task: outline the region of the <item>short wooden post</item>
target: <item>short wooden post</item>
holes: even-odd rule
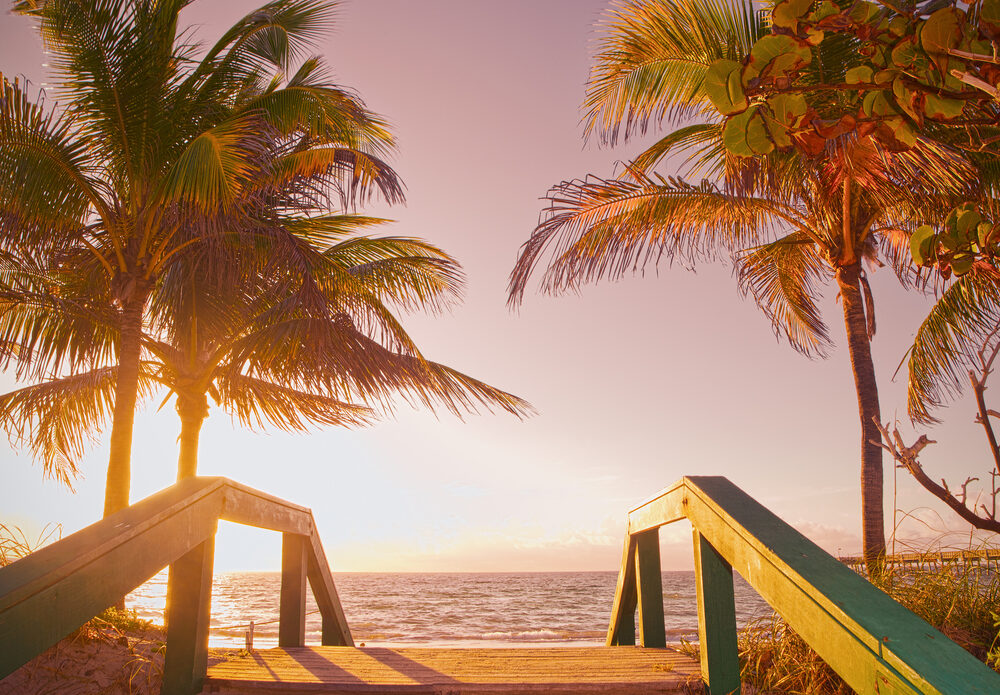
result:
[[[282,567],[280,597],[278,647],[300,647],[305,645],[305,608],[308,559],[307,554],[307,537],[299,534],[282,533]]]
[[[699,634],[702,674],[707,694],[712,695],[727,695],[740,692],[741,686],[735,614],[735,604],[732,567],[695,528],[693,532],[696,588],[699,622]]]
[[[666,647],[665,624],[664,620],[661,566],[659,547],[658,528],[654,528],[636,535],[636,561],[637,599],[639,618],[639,642],[642,647]]]
[[[161,695],[192,695],[201,691],[202,683],[207,671],[208,644],[215,538],[214,534],[170,565],[166,605],[167,641]]]
[[[607,646],[635,645],[635,615],[637,603],[635,562],[636,548],[635,538],[626,531],[623,549],[623,554],[606,642]]]

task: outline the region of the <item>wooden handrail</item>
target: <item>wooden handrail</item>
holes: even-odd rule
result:
[[[795,530],[723,477],[687,477],[629,512],[623,558],[607,638],[608,645],[635,644],[635,613],[638,608],[640,641],[643,646],[665,646],[658,560],[658,527],[683,519],[689,520],[693,529],[702,671],[707,691],[713,695],[740,692],[732,570],[736,570],[853,689],[861,694],[914,693],[949,695],[970,695],[1000,692],[1000,676],[941,633]]]
[[[322,614],[322,644],[354,646],[310,510],[223,478],[191,478],[178,483],[88,527],[0,569],[0,680],[170,565],[167,604],[167,647],[162,694],[187,695],[199,692],[206,671],[210,598],[215,533],[220,519],[282,532],[283,538],[279,636],[280,646],[302,646],[304,639],[305,589],[307,579]]]

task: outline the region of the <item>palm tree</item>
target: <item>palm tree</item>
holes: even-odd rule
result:
[[[240,20],[204,53],[178,32],[177,19],[185,0],[108,0],[97,5],[73,0],[23,0],[15,9],[37,18],[52,64],[61,77],[58,105],[51,107],[40,98],[33,101],[17,83],[0,78],[0,221],[5,251],[49,259],[41,264],[47,272],[71,266],[82,283],[110,301],[113,317],[114,388],[105,516],[128,504],[132,428],[141,379],[142,340],[150,299],[164,272],[183,250],[230,232],[213,215],[227,217],[260,157],[281,140],[286,151],[274,176],[287,181],[300,175],[320,178],[350,201],[377,191],[391,203],[402,199],[401,183],[382,157],[394,144],[382,120],[368,111],[356,96],[329,82],[315,58],[286,79],[291,63],[331,22],[333,4],[316,0],[275,0]],[[29,309],[8,321],[0,342],[21,345],[12,359],[21,375],[36,380],[66,368],[76,371],[101,364],[109,346],[77,339],[63,314],[29,304]]]
[[[805,159],[776,149],[766,156],[740,159],[726,149],[722,124],[703,87],[707,69],[717,59],[742,60],[766,30],[750,1],[733,5],[705,0],[679,0],[675,2],[632,2],[611,12],[586,94],[586,132],[611,144],[666,122],[684,121],[688,124],[667,134],[628,164],[618,178],[564,181],[550,189],[541,222],[522,248],[510,278],[509,301],[520,303],[531,275],[549,254],[542,278],[542,291],[557,293],[603,279],[615,279],[662,259],[733,260],[742,294],[750,295],[792,347],[807,355],[824,355],[831,342],[817,302],[820,284],[834,279],[840,295],[861,424],[861,481],[864,554],[873,569],[885,551],[878,394],[869,343],[875,331],[872,296],[863,263],[892,265],[903,282],[910,282],[907,216],[941,198],[922,181],[958,188],[970,174],[949,151],[924,141],[907,152],[889,152],[871,138],[849,133],[832,141],[823,158]],[[658,163],[677,151],[687,152],[688,175],[707,177],[697,184],[652,173]],[[845,69],[832,59],[826,70]],[[791,99],[785,106],[796,110],[801,104]]]
[[[140,395],[149,396],[164,386],[175,399],[180,421],[178,480],[196,475],[199,432],[208,413],[209,396],[244,426],[255,429],[267,423],[287,431],[304,431],[313,426],[351,426],[365,423],[376,414],[370,408],[350,404],[347,399],[391,409],[395,395],[435,408],[441,406],[459,415],[481,405],[521,415],[531,409],[524,401],[444,366],[425,360],[393,317],[389,306],[443,306],[460,289],[461,276],[455,261],[428,243],[408,238],[360,236],[352,232],[381,220],[346,215],[322,217],[325,239],[341,238],[327,247],[305,242],[300,249],[318,267],[298,278],[291,272],[279,278],[260,271],[260,258],[270,256],[270,243],[254,250],[233,246],[230,265],[241,267],[234,275],[207,274],[203,255],[187,252],[167,270],[154,297],[154,307],[165,309],[151,324],[156,333],[143,336],[145,358],[140,369]],[[23,388],[0,397],[0,425],[17,435],[55,472],[72,469],[87,439],[103,429],[113,400],[114,367],[104,367]]]

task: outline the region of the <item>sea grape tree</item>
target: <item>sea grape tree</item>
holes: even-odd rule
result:
[[[899,151],[913,146],[920,132],[933,134],[948,125],[949,143],[974,153],[992,152],[1000,138],[1000,88],[1000,42],[1000,0],[980,0],[967,5],[952,1],[932,0],[924,3],[815,0],[780,0],[771,10],[771,34],[760,38],[742,61],[719,60],[709,68],[705,88],[717,110],[725,119],[725,145],[730,152],[745,157],[795,148],[810,156],[819,155],[830,140],[854,131],[860,136],[873,135],[889,148]]]

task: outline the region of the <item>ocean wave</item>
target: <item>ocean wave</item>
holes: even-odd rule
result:
[[[514,631],[497,631],[482,633],[478,639],[497,641],[524,641],[528,642],[551,641],[569,641],[604,637],[605,633],[596,631],[576,631],[541,629],[536,630]]]

